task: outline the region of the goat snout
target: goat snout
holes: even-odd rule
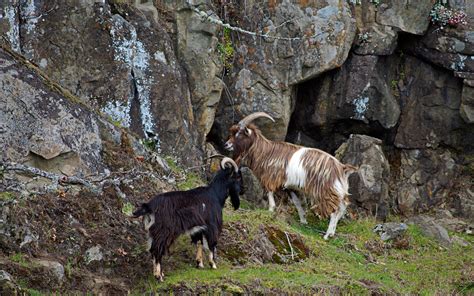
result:
[[[230,140],[226,142],[224,146],[225,149],[229,151],[233,151],[233,144]]]

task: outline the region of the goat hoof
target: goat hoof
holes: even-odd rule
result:
[[[217,269],[217,266],[215,264],[211,264],[211,269]]]
[[[164,275],[159,275],[161,276],[155,276],[156,280],[160,282],[163,282],[164,280]]]
[[[200,269],[204,268],[204,266],[203,262],[201,262],[197,261],[196,263],[197,263],[196,267]]]
[[[308,224],[307,220],[305,219],[303,220],[301,220],[300,223],[306,225]]]
[[[324,236],[324,240],[328,240],[330,238],[334,236],[334,234],[332,233],[328,233]]]

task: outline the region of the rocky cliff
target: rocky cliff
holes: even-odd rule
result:
[[[56,237],[66,241],[75,235],[66,232],[78,228],[80,244],[72,242],[55,258],[64,265],[68,255],[85,253],[88,247],[98,246],[101,238],[90,234],[98,220],[85,212],[98,210],[96,215],[108,215],[108,223],[142,235],[137,223],[115,217],[156,192],[170,189],[206,175],[205,157],[221,150],[230,126],[248,113],[263,111],[275,118],[275,123],[263,120],[256,122],[267,137],[325,150],[360,168],[351,178],[352,216],[374,216],[384,220],[391,214],[410,217],[425,213],[455,219],[463,232],[474,220],[474,4],[466,0],[426,0],[401,2],[392,0],[259,1],[77,0],[12,0],[0,3],[0,139],[1,159],[0,174],[1,208],[0,242],[4,256],[25,251],[36,257],[47,257],[54,252],[42,250],[45,237]],[[247,198],[256,207],[262,207],[263,192],[250,171],[246,170]],[[70,227],[62,234],[51,233],[56,215]],[[69,211],[65,208],[85,205],[73,203],[76,198],[90,200],[89,209]],[[48,207],[38,212],[23,209],[37,206],[44,194]],[[51,219],[51,224],[30,224],[45,215]],[[130,237],[114,242],[113,247],[130,241]],[[100,279],[84,274],[80,276],[94,282]],[[103,256],[113,261],[117,254],[108,253]],[[9,271],[22,272],[22,268],[9,266]]]

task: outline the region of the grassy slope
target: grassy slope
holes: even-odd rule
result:
[[[410,226],[408,233],[410,248],[406,250],[400,249],[383,249],[375,254],[366,247],[366,242],[378,243],[378,237],[370,230],[377,224],[373,220],[343,221],[339,225],[336,237],[327,242],[322,239],[321,234],[326,228],[327,222],[312,221],[308,227],[294,222],[287,223],[277,219],[267,211],[246,209],[235,212],[228,210],[225,214],[226,223],[240,222],[249,227],[250,233],[260,225],[274,225],[285,231],[300,234],[311,251],[311,256],[303,261],[291,264],[263,264],[247,263],[243,265],[235,265],[221,257],[219,261],[217,270],[206,269],[202,270],[194,269],[192,261],[188,260],[167,271],[165,283],[158,283],[150,276],[135,292],[151,291],[162,292],[171,290],[178,291],[213,291],[268,293],[272,291],[298,293],[312,291],[327,292],[332,294],[336,291],[340,293],[367,294],[375,291],[383,293],[420,294],[424,295],[456,293],[467,294],[474,293],[473,284],[474,240],[472,236],[462,237],[471,243],[468,247],[455,246],[446,250],[432,240],[422,235],[416,227]],[[172,257],[187,252],[191,257],[193,252],[187,241],[182,239],[174,249]]]

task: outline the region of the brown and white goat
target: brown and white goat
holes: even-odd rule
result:
[[[357,169],[351,165],[343,164],[330,154],[318,149],[305,147],[285,142],[276,142],[266,139],[259,129],[250,123],[257,118],[264,117],[274,121],[272,117],[263,112],[257,112],[246,117],[237,124],[231,127],[229,139],[225,144],[225,148],[233,152],[233,158],[239,165],[243,161],[255,174],[268,194],[269,210],[274,211],[275,205],[274,192],[283,189],[289,189],[291,198],[297,209],[301,223],[307,224],[305,213],[297,196],[292,190],[297,190],[310,197],[311,209],[322,218],[330,217],[330,224],[323,239],[327,239],[335,234],[337,223],[344,214],[348,203],[348,176]]]

